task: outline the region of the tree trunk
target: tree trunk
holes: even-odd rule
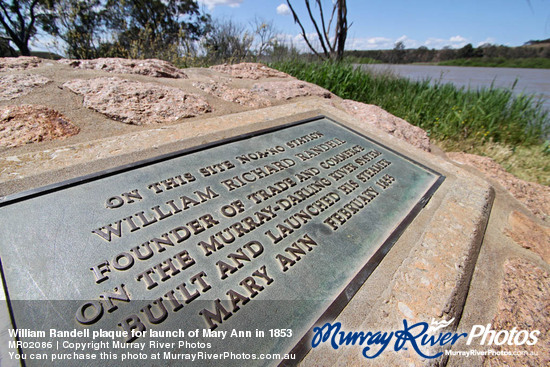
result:
[[[31,56],[31,53],[27,43],[24,42],[19,40],[13,40],[12,38],[12,40],[18,48],[20,52],[21,56]]]
[[[316,0],[319,10],[319,15],[315,16],[310,5],[310,0],[305,0],[306,9],[307,9],[310,21],[314,27],[317,37],[322,50],[316,50],[313,46],[300,19],[294,9],[290,0],[285,0],[288,6],[293,15],[295,23],[299,25],[304,40],[311,51],[317,56],[322,59],[342,60],[344,56],[345,44],[349,27],[347,20],[347,9],[346,0],[333,0],[333,8],[328,25],[326,24],[323,10],[321,0]],[[337,24],[333,24],[334,16]],[[333,37],[330,37],[330,33],[333,33]],[[331,27],[334,25],[334,29]]]

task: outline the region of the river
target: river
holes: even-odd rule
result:
[[[550,111],[550,70],[544,69],[504,68],[476,67],[443,66],[427,65],[401,65],[379,64],[370,64],[366,65],[361,65],[363,69],[376,72],[385,72],[390,71],[400,76],[415,80],[423,80],[428,78],[432,81],[438,81],[444,83],[451,83],[459,87],[464,87],[474,89],[492,86],[503,88],[510,88],[517,82],[514,88],[514,93],[534,94],[540,97],[543,101],[546,108]]]

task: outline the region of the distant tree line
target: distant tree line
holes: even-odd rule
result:
[[[295,57],[340,60],[344,57],[358,59],[372,59],[385,63],[441,62],[458,59],[504,58],[509,59],[534,58],[550,58],[550,40],[529,41],[522,47],[510,47],[485,44],[478,47],[468,44],[458,50],[447,47],[440,50],[430,49],[423,46],[416,49],[406,49],[402,42],[398,42],[392,50],[344,51],[348,29],[346,0],[303,0],[308,14],[301,20],[292,4],[298,1],[285,0],[312,54],[300,54],[296,48],[279,40],[277,31],[272,22],[256,18],[248,24],[241,24],[231,20],[214,20],[200,9],[197,0],[0,0],[0,56],[30,55],[29,42],[38,37],[52,39],[52,51],[63,53],[67,58],[86,59],[104,57],[143,58],[159,58],[184,66],[248,60],[276,61]],[[306,20],[315,29],[315,33],[307,33],[304,27]],[[13,42],[18,52],[10,47],[9,42]]]
[[[143,57],[157,56],[169,51],[179,51],[186,46],[183,42],[194,42],[206,33],[206,28],[209,23],[209,16],[201,13],[195,0],[10,0],[0,0],[0,22],[6,37],[10,39],[24,56],[30,55],[29,41],[39,34],[44,38],[44,33],[53,37],[54,41],[62,48],[66,56],[74,58],[91,58],[104,56]]]
[[[297,53],[295,49],[279,43],[273,23],[257,18],[245,25],[229,20],[215,20],[201,10],[196,0],[4,0],[0,0],[0,56],[13,56],[17,53],[9,45],[10,40],[16,46],[20,55],[32,55],[28,43],[38,36],[51,39],[53,51],[60,52],[67,58],[86,59],[104,57],[143,58],[157,58],[175,62],[182,66],[195,62],[210,63],[228,61],[253,60],[261,58],[272,57],[274,53],[284,54]]]
[[[511,47],[500,45],[485,44],[478,47],[468,44],[458,49],[454,49],[450,47],[445,47],[439,50],[433,49],[429,49],[424,46],[414,49],[405,49],[403,43],[398,42],[392,50],[386,50],[346,51],[344,56],[359,59],[370,59],[385,63],[391,63],[395,64],[406,63],[435,63],[458,59],[487,58],[500,58],[511,59],[534,58],[550,58],[550,40],[545,40],[549,42],[541,41],[529,41],[524,46],[518,47]]]
[[[200,9],[197,0],[0,0],[0,56],[31,55],[29,44],[32,39],[50,37],[52,51],[62,53],[67,58],[86,59],[103,57],[144,58],[158,58],[174,62],[180,66],[249,60],[275,61],[300,55],[296,48],[280,40],[272,22],[256,18],[248,24],[241,24],[231,20],[214,20]],[[302,0],[293,1],[287,0],[295,21],[302,31],[302,36],[312,52],[319,58],[342,60],[348,29],[346,0],[304,0],[308,15],[302,21],[291,4]],[[309,22],[317,31],[313,37],[305,32],[302,22]],[[19,51],[10,48],[9,42],[13,42]],[[44,56],[48,53],[33,53]]]

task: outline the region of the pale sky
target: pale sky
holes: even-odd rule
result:
[[[352,24],[349,29],[346,50],[392,49],[397,41],[403,42],[406,48],[416,48],[422,46],[438,49],[448,46],[458,48],[470,43],[476,47],[484,43],[512,46],[520,46],[530,40],[540,40],[550,38],[550,0],[347,0],[348,22]],[[303,50],[307,47],[302,39],[298,25],[294,22],[285,0],[198,0],[203,10],[211,14],[214,19],[229,19],[249,26],[255,17],[268,21],[272,21],[281,39]],[[292,0],[291,3],[303,20],[307,32],[314,32],[308,21],[303,0]],[[42,35],[41,42],[34,41],[30,47],[34,50],[51,50],[52,37]],[[330,13],[332,0],[321,0],[326,5],[325,14]],[[313,10],[317,11],[316,1],[312,0]]]
[[[460,47],[470,42],[475,46],[485,43],[519,46],[530,40],[550,38],[550,0],[364,0],[347,0],[348,23],[352,23],[348,36],[347,49],[391,49],[397,41],[403,41],[407,48],[415,48],[423,45],[432,48],[441,48],[445,46]],[[299,27],[293,23],[293,19],[284,0],[199,0],[203,7],[215,18],[223,18],[248,23],[256,16],[273,21],[276,28],[289,39],[293,39],[296,44],[301,42]],[[304,0],[293,0],[291,3],[296,10],[305,17]],[[331,0],[322,0],[330,8]],[[331,10],[326,8],[325,13]]]

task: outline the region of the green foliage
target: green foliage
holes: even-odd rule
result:
[[[348,64],[340,63],[307,63],[296,60],[291,62],[276,63],[271,66],[296,77],[319,85],[328,89],[340,97],[380,106],[389,112],[427,131],[433,141],[448,151],[458,150],[492,157],[508,171],[523,179],[550,186],[550,143],[547,139],[550,133],[550,116],[539,101],[530,96],[514,96],[511,90],[503,90],[490,88],[474,91],[457,88],[450,84],[437,84],[432,86],[428,80],[417,82],[387,74],[368,74]]]
[[[457,57],[460,58],[467,58],[482,57],[483,55],[483,50],[480,48],[474,48],[471,43],[469,43],[457,51]]]
[[[258,18],[254,19],[249,26],[231,21],[211,21],[210,16],[200,13],[197,0],[126,0],[122,1],[108,0],[51,0],[46,16],[41,19],[42,29],[61,41],[67,58],[87,59],[101,57],[117,57],[138,59],[155,58],[171,61],[179,67],[202,66],[224,62],[255,61],[272,57],[275,51],[283,51],[283,47],[277,43],[277,32],[272,23]]]
[[[41,19],[42,28],[48,33],[64,41],[65,51],[68,57],[75,58],[120,57],[141,59],[146,58],[158,58],[171,61],[177,61],[181,58],[193,54],[196,42],[203,36],[210,19],[208,15],[201,14],[196,0],[78,0],[51,0],[47,15]]]
[[[109,10],[108,27],[114,34],[114,41],[111,46],[111,53],[120,53],[120,56],[140,59],[145,58],[160,58],[168,60],[172,60],[192,52],[193,42],[198,40],[205,33],[210,17],[200,13],[198,3],[194,0],[128,0],[122,1],[110,0],[106,6]]]
[[[272,52],[269,56],[270,62],[281,62],[285,61],[303,59],[303,56],[297,48],[293,45],[288,45],[275,41]]]
[[[527,181],[541,183],[539,184],[550,186],[550,152],[545,152],[545,144],[528,146],[515,146],[499,143],[494,143],[488,142],[481,144],[475,140],[465,141],[440,140],[434,142],[443,150],[452,152],[461,151],[473,154],[490,157],[503,166],[504,169],[519,178]]]
[[[209,65],[223,63],[236,63],[244,61],[264,62],[268,61],[293,59],[300,56],[299,52],[296,48],[282,44],[278,41],[277,36],[278,32],[272,23],[259,18],[256,18],[249,23],[248,27],[244,24],[237,23],[232,20],[215,20],[208,25],[206,33],[201,42],[201,48],[205,55],[201,59],[203,64]]]
[[[226,21],[214,21],[208,28],[204,39],[202,45],[206,52],[208,63],[213,64],[225,62],[234,63],[240,62],[249,59],[252,55],[251,49],[254,39],[254,35],[246,30],[244,26],[227,19]]]
[[[542,44],[550,44],[550,38],[542,40],[531,40],[524,43],[524,46],[534,46]]]
[[[269,56],[273,54],[275,46],[277,45],[277,34],[278,32],[275,28],[273,21],[267,21],[261,18],[255,17],[251,24],[253,31],[254,35],[253,50],[254,54],[257,59],[261,59],[265,56]]]
[[[13,57],[17,56],[17,54],[15,50],[11,47],[9,43],[10,39],[1,35],[0,36],[0,57]]]
[[[384,50],[346,51],[344,56],[348,57],[371,58],[377,60],[382,63],[436,63],[445,62],[445,65],[486,66],[493,66],[491,63],[498,61],[494,66],[509,66],[503,64],[505,60],[513,59],[512,64],[524,63],[519,59],[526,59],[524,66],[517,67],[528,67],[532,61],[526,61],[532,59],[541,62],[539,59],[546,59],[550,60],[550,45],[547,43],[538,43],[530,46],[516,47],[511,47],[485,44],[475,48],[470,43],[459,49],[453,49],[449,47],[445,47],[441,50],[429,49],[423,46],[416,49],[411,49],[395,48],[392,50]]]
[[[6,34],[14,43],[18,48],[22,56],[30,56],[30,50],[28,46],[30,39],[36,35],[37,29],[37,21],[43,14],[45,0],[12,0],[10,1],[0,0],[0,24],[3,28]]]
[[[487,88],[476,91],[471,91],[448,84],[439,84],[431,85],[429,80],[417,82],[387,74],[368,74],[348,64],[326,63],[307,63],[295,61],[271,65],[298,78],[324,87],[341,97],[380,106],[389,112],[427,131],[431,138],[440,140],[465,141],[474,140],[482,144],[486,142],[496,142],[512,145],[541,145],[543,138],[549,134],[550,118],[542,103],[531,96],[514,96],[511,90]]]
[[[65,42],[65,52],[68,58],[87,59],[99,57],[99,51],[101,43],[100,34],[105,31],[107,11],[102,5],[101,0],[85,0],[80,1],[68,0],[58,0],[50,4],[49,11],[41,20],[42,29],[46,32],[59,38]]]
[[[378,60],[371,58],[365,57],[349,56],[344,59],[345,63],[356,64],[379,64],[382,63]]]

